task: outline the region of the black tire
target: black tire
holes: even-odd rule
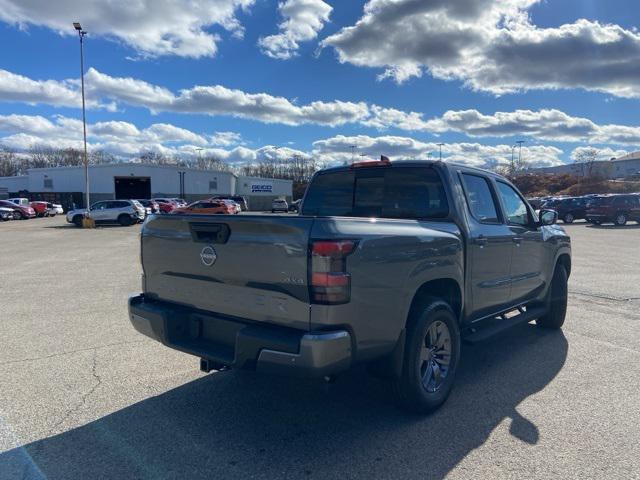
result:
[[[569,213],[567,213],[563,218],[563,222],[567,224],[569,224],[573,223],[575,219],[573,214]]]
[[[22,220],[26,220],[28,217],[21,212],[19,210],[17,213],[17,219]]]
[[[82,222],[83,216],[81,215],[75,215],[72,219],[73,224],[77,227],[82,227]]]
[[[131,219],[128,215],[123,214],[118,217],[118,223],[122,226],[129,226],[133,223]]]
[[[619,212],[614,219],[614,224],[617,226],[623,226],[627,224],[628,218],[626,214],[622,212]]]
[[[460,357],[460,351],[461,343],[459,329],[456,317],[450,306],[444,301],[434,298],[427,298],[414,308],[407,325],[406,338],[401,376],[393,381],[394,392],[399,406],[408,411],[423,414],[433,412],[443,404],[449,395],[453,385]],[[431,328],[441,329],[437,334],[437,340],[444,336],[443,347],[432,347],[439,350],[429,349],[427,335]],[[437,351],[444,351],[448,342],[449,354],[438,360]],[[447,338],[442,329],[442,325],[446,326]],[[423,351],[428,353],[427,358],[423,355]],[[448,359],[448,365],[444,364]],[[427,385],[423,384],[426,379]],[[431,384],[431,379],[435,384]]]
[[[549,329],[560,329],[563,325],[565,320],[566,314],[568,294],[568,277],[567,272],[564,266],[559,264],[555,269],[553,278],[549,290],[547,300],[548,311],[544,316],[536,320],[537,326]]]

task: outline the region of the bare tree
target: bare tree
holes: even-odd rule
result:
[[[11,149],[5,146],[0,146],[0,176],[12,176],[19,175],[22,171],[22,166],[14,150]]]
[[[575,163],[580,164],[583,177],[592,177],[594,173],[594,168],[598,159],[599,155],[599,151],[597,149],[589,147],[590,148],[586,148],[580,149],[575,156]]]
[[[198,156],[195,162],[195,167],[199,169],[206,170],[227,171],[227,172],[232,170],[230,166],[225,162],[221,159],[215,156],[211,155],[207,155],[203,156]]]
[[[154,151],[150,150],[148,151],[144,151],[139,154],[139,158],[142,163],[154,165],[167,165],[171,164],[171,159],[161,153]]]
[[[107,152],[103,150],[93,150],[89,155],[89,164],[107,164],[116,162],[116,158],[112,154]]]

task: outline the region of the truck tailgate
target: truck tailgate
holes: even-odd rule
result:
[[[142,230],[142,261],[145,278],[145,294],[151,298],[187,305],[198,309],[260,322],[266,322],[305,330],[309,330],[309,294],[307,286],[308,243],[313,219],[299,216],[225,215],[208,216],[200,215],[158,215],[148,219]]]

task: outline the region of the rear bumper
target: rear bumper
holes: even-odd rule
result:
[[[129,298],[129,319],[137,331],[171,348],[185,352],[216,363],[241,368],[250,368],[266,372],[306,377],[319,377],[338,373],[350,368],[352,357],[351,336],[346,330],[305,332],[273,325],[259,325],[200,311],[174,304],[146,299],[143,295]]]

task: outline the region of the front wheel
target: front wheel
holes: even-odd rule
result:
[[[548,310],[544,316],[536,320],[537,326],[550,329],[560,329],[565,321],[568,296],[568,275],[564,265],[557,265],[555,269],[553,278],[549,290],[547,301]]]
[[[406,410],[419,413],[429,413],[441,406],[447,398],[452,388],[459,361],[461,341],[456,317],[450,306],[445,302],[431,297],[414,310],[408,322],[402,371],[400,377],[394,381],[394,390],[399,405]]]
[[[568,213],[564,216],[563,221],[564,223],[569,224],[573,223],[575,219],[573,215],[574,214]]]
[[[614,222],[616,226],[622,226],[626,225],[627,221],[627,217],[626,214],[622,213],[618,213],[616,216],[616,217]]]
[[[82,227],[82,222],[83,216],[81,215],[75,215],[72,220],[73,224],[77,227]]]

